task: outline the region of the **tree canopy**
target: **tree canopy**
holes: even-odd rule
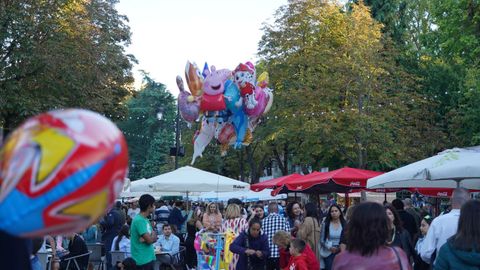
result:
[[[116,11],[115,6],[116,0],[68,0],[34,1],[7,0],[0,2],[0,123],[8,132],[27,117],[50,109],[66,107],[82,107],[106,114],[121,115],[126,114],[125,100],[131,93],[133,80],[131,69],[134,57],[126,54],[124,48],[130,41],[130,30],[127,24],[127,18]]]

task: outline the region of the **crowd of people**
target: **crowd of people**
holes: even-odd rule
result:
[[[43,244],[48,243],[59,262],[52,269],[64,269],[65,257],[86,253],[86,243],[104,243],[108,265],[112,264],[108,251],[123,251],[128,258],[122,262],[113,262],[115,269],[153,269],[160,265],[168,265],[171,255],[158,259],[158,254],[177,254],[181,246],[185,247],[184,265],[188,269],[197,269],[198,261],[195,245],[196,238],[200,232],[232,233],[236,236],[229,246],[232,257],[223,268],[230,270],[282,269],[291,270],[396,269],[400,270],[413,269],[480,269],[480,227],[477,223],[480,219],[480,202],[471,198],[469,192],[463,189],[456,189],[451,198],[451,210],[433,218],[432,214],[414,207],[411,199],[396,199],[389,203],[362,202],[346,209],[334,203],[308,203],[277,201],[268,203],[260,202],[246,205],[237,199],[231,199],[226,205],[214,203],[191,203],[187,206],[183,201],[170,202],[158,201],[148,194],[142,195],[138,201],[127,205],[119,202],[98,222],[81,233],[67,236],[47,236]],[[86,268],[89,261],[80,261],[81,266]]]

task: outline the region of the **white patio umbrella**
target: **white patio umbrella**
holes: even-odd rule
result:
[[[411,187],[450,188],[463,187],[469,189],[480,189],[480,146],[466,148],[455,148],[443,151],[434,156],[405,166],[392,171],[370,179],[367,182],[367,188],[406,188]]]
[[[189,194],[197,192],[207,192],[211,191],[222,192],[227,192],[243,190],[249,190],[249,184],[220,175],[201,170],[190,166],[185,166],[173,171],[150,178],[132,182],[130,190],[132,192],[178,192],[186,194]]]

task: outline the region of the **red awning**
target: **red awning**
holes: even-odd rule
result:
[[[253,191],[258,192],[268,188],[272,188],[272,189],[283,186],[286,181],[293,180],[303,177],[302,175],[296,173],[276,178],[265,181],[255,184],[251,185],[250,188]]]
[[[368,179],[379,175],[384,172],[380,172],[346,167],[332,171],[322,173],[320,172],[312,173],[294,181],[286,181],[285,186],[290,191],[298,192],[311,190],[313,192],[317,191],[344,192],[349,192],[350,189],[358,189],[365,188]]]

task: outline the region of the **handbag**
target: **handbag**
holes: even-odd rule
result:
[[[325,258],[331,255],[333,253],[328,249],[333,246],[332,245],[330,241],[327,239],[325,243],[325,246],[321,246],[319,253],[322,258]]]
[[[333,253],[329,250],[332,246],[332,242],[327,238],[325,242],[325,245],[321,245],[320,243],[319,254],[322,258],[325,258],[331,255]],[[325,222],[323,222],[322,226],[325,226]],[[319,236],[322,237],[322,236],[323,235]]]

